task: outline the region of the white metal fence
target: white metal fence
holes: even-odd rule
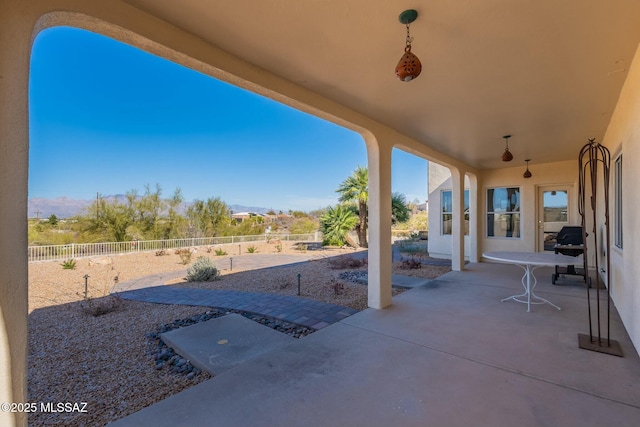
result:
[[[256,242],[273,240],[288,241],[311,241],[316,242],[322,239],[319,232],[307,234],[281,234],[275,233],[258,235],[191,238],[164,240],[130,241],[124,242],[86,243],[75,243],[62,245],[28,246],[28,262],[41,261],[64,260],[78,258],[140,252],[203,246],[221,245],[248,242]]]

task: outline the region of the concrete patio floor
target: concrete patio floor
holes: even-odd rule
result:
[[[563,308],[559,311],[549,305],[535,305],[528,314],[525,305],[513,301],[499,302],[503,298],[521,292],[521,269],[509,265],[482,263],[467,265],[465,271],[448,273],[424,286],[410,290],[394,298],[392,307],[382,310],[365,310],[273,352],[258,357],[211,379],[111,424],[117,426],[502,426],[640,426],[640,361],[614,309],[612,313],[612,338],[620,342],[624,358],[578,349],[578,333],[588,333],[585,287],[578,281],[567,280],[557,286],[551,285],[551,269],[536,269],[539,282],[535,292]]]

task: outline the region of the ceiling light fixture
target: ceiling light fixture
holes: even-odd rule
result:
[[[418,15],[417,10],[410,9],[402,12],[399,16],[399,21],[406,26],[407,33],[406,38],[406,44],[404,50],[405,52],[398,63],[395,70],[397,77],[402,81],[408,82],[418,77],[422,69],[421,63],[417,56],[411,53],[411,43],[413,39],[410,37],[409,24],[415,21]]]
[[[506,135],[502,137],[505,139],[506,147],[504,152],[502,155],[502,161],[507,162],[513,160],[513,156],[511,152],[509,150],[508,143],[508,139],[512,136],[510,135]]]
[[[532,173],[529,171],[528,166],[531,159],[526,159],[525,161],[527,165],[526,170],[523,174],[523,177],[526,178],[530,178],[532,177]]]

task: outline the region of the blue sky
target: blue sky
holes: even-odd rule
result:
[[[143,194],[145,185],[161,186],[165,198],[180,187],[186,202],[218,196],[227,203],[286,210],[309,211],[337,203],[336,187],[358,166],[367,164],[365,143],[359,134],[105,37],[79,29],[53,28],[40,33],[33,46],[30,83],[30,150],[29,197],[92,199],[99,193],[103,195],[122,194],[134,188]],[[399,150],[393,150],[392,190],[405,194],[408,201],[427,199],[427,161]]]

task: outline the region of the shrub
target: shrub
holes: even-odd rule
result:
[[[428,250],[426,246],[418,244],[413,244],[412,241],[407,240],[403,241],[397,241],[398,250],[403,253],[414,254],[424,254],[424,255],[428,254]]]
[[[96,317],[110,313],[118,310],[122,307],[123,301],[121,297],[117,294],[113,294],[103,298],[95,299],[89,297],[84,299],[80,304],[82,311],[86,314]]]
[[[282,252],[282,243],[280,239],[271,239],[266,243],[271,244],[273,244],[276,251],[278,253]]]
[[[319,228],[319,224],[318,220],[307,217],[300,217],[302,218],[297,218],[288,226],[290,234],[307,234],[314,233]]]
[[[338,205],[334,207],[329,207],[327,211],[320,219],[321,230],[323,234],[323,244],[333,246],[344,246],[347,242],[347,235],[349,231],[353,229],[359,222],[358,216],[351,211],[348,206],[342,205]]]
[[[73,259],[69,259],[60,264],[64,270],[75,270],[76,268],[76,261]]]
[[[247,248],[247,252],[250,253],[257,253],[258,251],[256,247],[252,245]]]
[[[167,255],[167,252],[163,249],[156,251],[155,254],[157,256],[162,256]]]
[[[187,271],[187,281],[192,282],[215,281],[219,276],[219,272],[210,258],[202,256],[203,257],[198,257],[191,267]]]
[[[422,265],[421,262],[416,260],[412,258],[413,259],[401,261],[403,262],[402,263],[403,268],[414,269],[420,269]]]
[[[368,260],[365,258],[360,259],[352,257],[346,257],[337,257],[329,260],[329,264],[332,269],[341,269],[358,268],[366,266],[368,264]]]
[[[216,249],[215,250],[215,255],[218,256],[223,256],[228,254],[227,252],[220,248]]]
[[[176,252],[180,257],[182,264],[185,265],[189,264],[191,262],[192,254],[191,250],[187,248],[188,249],[180,249]]]

